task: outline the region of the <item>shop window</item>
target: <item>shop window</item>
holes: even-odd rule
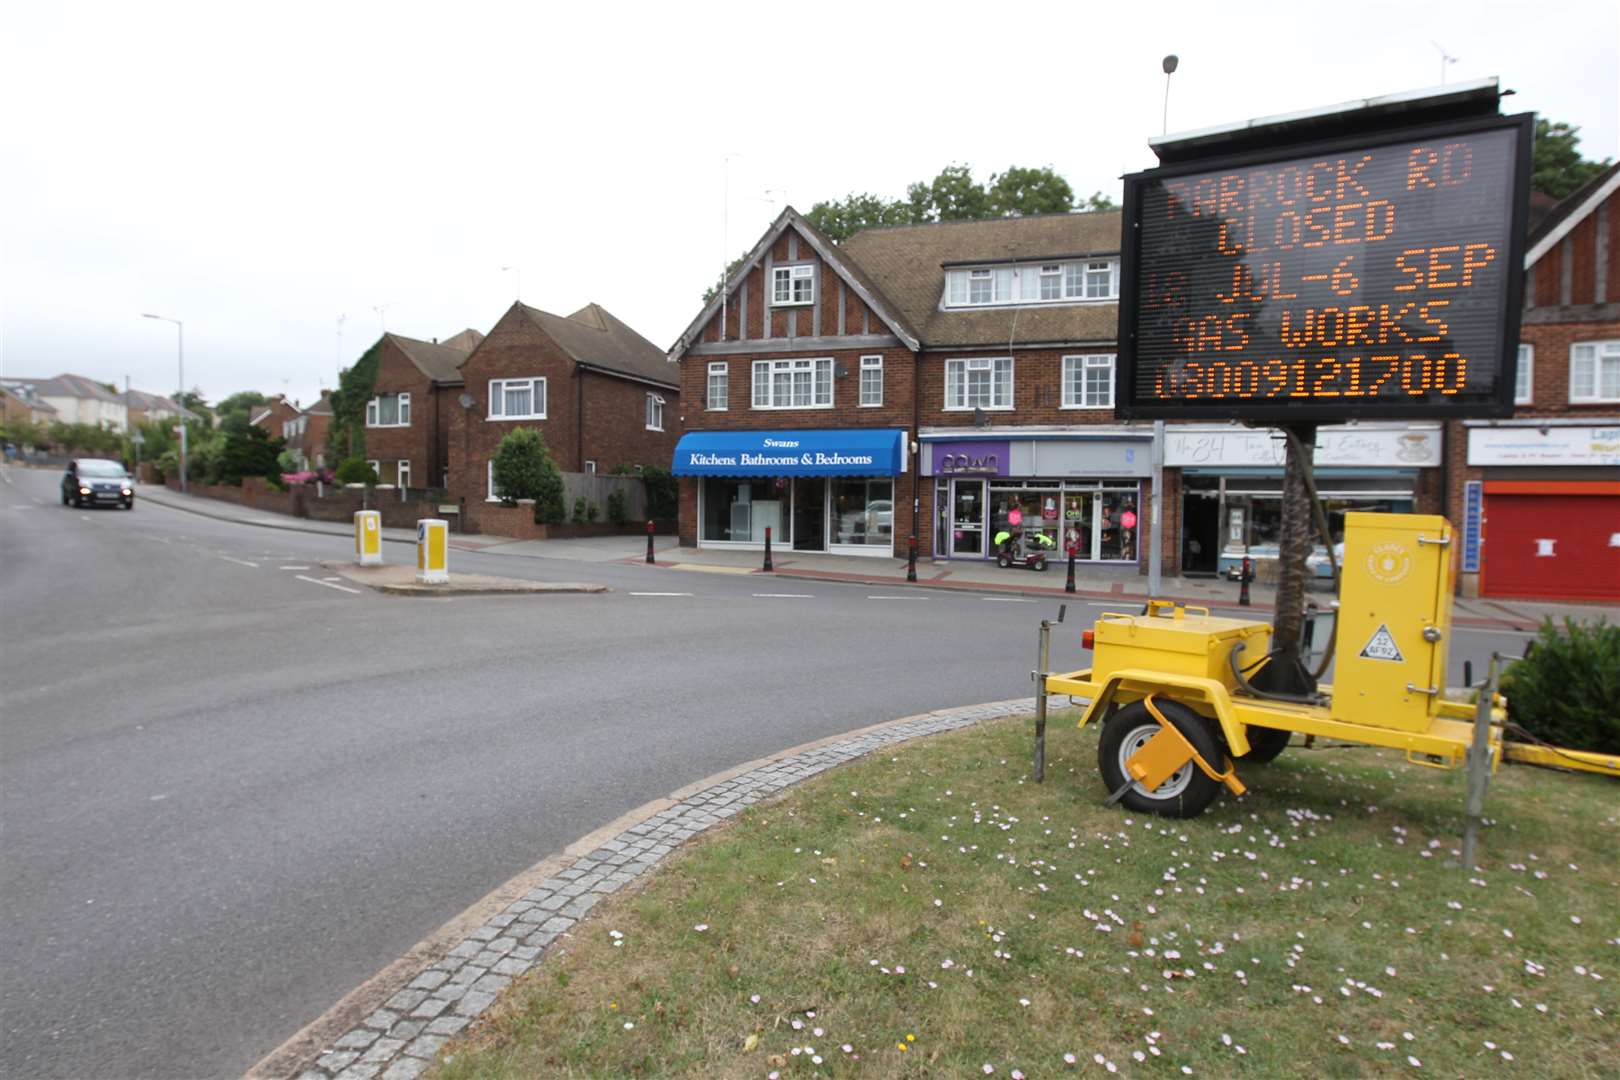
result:
[[[789,541],[784,528],[791,496],[787,480],[782,478],[741,480],[709,477],[703,481],[699,540],[709,542],[763,543],[767,526],[772,530],[773,541],[785,544]]]
[[[841,479],[833,482],[834,535],[832,543],[842,545],[868,545],[892,547],[894,514],[893,485],[890,479]]]

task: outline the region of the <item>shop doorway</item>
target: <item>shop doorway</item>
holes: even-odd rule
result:
[[[1205,491],[1186,491],[1183,498],[1183,527],[1181,573],[1187,576],[1215,576],[1218,566],[1220,546],[1219,523],[1219,490],[1212,489]]]
[[[951,554],[956,555],[969,555],[984,556],[985,485],[983,480],[953,480],[952,485],[952,535]]]
[[[826,481],[819,477],[799,477],[794,482],[792,517],[793,536],[792,549],[798,551],[823,552],[827,550],[826,533]]]

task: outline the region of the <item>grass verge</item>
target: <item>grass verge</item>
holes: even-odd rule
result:
[[[1289,750],[1274,764],[1243,770],[1252,792],[1239,801],[1224,796],[1200,819],[1179,823],[1101,806],[1094,733],[1059,722],[1049,736],[1047,782],[1030,780],[1027,718],[925,740],[835,771],[747,812],[669,861],[640,891],[605,902],[463,1038],[447,1047],[441,1080],[547,1076],[858,1077],[1058,1076],[1614,1076],[1620,1037],[1620,788],[1606,778],[1507,768],[1492,783],[1479,874],[1458,869],[1463,776],[1408,766],[1397,753],[1367,749]]]

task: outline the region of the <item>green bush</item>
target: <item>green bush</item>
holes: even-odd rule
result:
[[[625,493],[617,489],[610,492],[606,500],[608,520],[615,526],[623,526],[628,519],[627,508],[627,499]]]
[[[497,494],[507,506],[521,499],[534,499],[534,519],[537,523],[556,524],[566,520],[563,480],[539,430],[534,428],[518,428],[503,437],[493,460],[493,478]]]
[[[586,519],[588,523],[593,523],[600,517],[600,508],[593,501],[587,503],[586,512]]]
[[[1502,691],[1508,698],[1510,719],[1540,739],[1570,749],[1620,754],[1620,624],[1610,624],[1604,619],[1584,624],[1567,617],[1561,629],[1549,617],[1542,625],[1530,656],[1511,665],[1503,677]]]
[[[642,478],[645,486],[648,517],[656,520],[669,521],[676,519],[678,503],[678,482],[668,469],[652,465],[643,467]]]
[[[378,482],[377,474],[365,459],[354,457],[342,461],[334,474],[334,481],[338,484],[363,483],[369,486],[374,485]]]
[[[583,523],[587,521],[587,501],[584,496],[580,496],[575,499],[572,510],[572,521],[576,523]]]

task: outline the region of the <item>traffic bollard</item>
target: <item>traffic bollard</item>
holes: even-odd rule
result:
[[[419,519],[417,523],[417,560],[416,583],[421,584],[448,584],[448,522],[442,519]]]
[[[1070,593],[1076,592],[1076,557],[1074,552],[1070,551],[1068,555],[1067,566],[1067,575],[1065,587],[1065,592]]]
[[[911,535],[908,539],[908,559],[906,579],[908,583],[916,583],[918,579],[916,567],[917,559],[917,540],[915,535]]]
[[[773,567],[771,549],[772,528],[768,525],[765,529],[763,572],[773,572]]]
[[[646,560],[648,564],[655,564],[654,551],[654,521],[650,518],[646,523],[646,535],[647,539]]]
[[[380,524],[380,512],[373,510],[361,510],[355,512],[353,516],[355,536],[355,562],[361,566],[382,566]]]
[[[1240,573],[1240,591],[1238,601],[1239,606],[1251,606],[1250,589],[1250,583],[1253,573],[1251,560],[1249,556],[1243,556]]]

